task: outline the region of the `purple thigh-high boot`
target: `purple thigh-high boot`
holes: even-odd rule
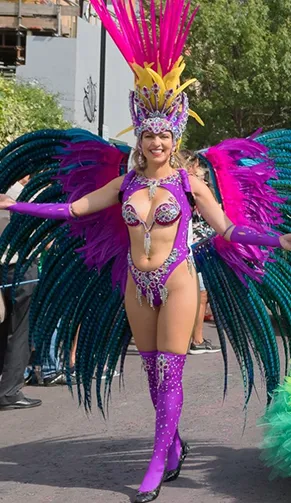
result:
[[[178,425],[181,413],[183,402],[182,378],[186,355],[179,355],[170,353],[158,352],[157,357],[158,382],[157,395],[155,439],[153,453],[145,476],[136,497],[136,502],[151,501],[157,497],[165,470],[169,449],[172,444]]]
[[[149,389],[152,402],[156,411],[157,401],[158,379],[158,374],[157,361],[158,351],[144,352],[140,351],[140,355],[142,360],[143,366],[148,378]],[[177,427],[172,444],[169,449],[166,470],[171,471],[176,470],[179,464],[181,456],[182,446],[183,446]]]

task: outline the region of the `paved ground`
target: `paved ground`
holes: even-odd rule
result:
[[[0,501],[7,503],[127,503],[133,497],[144,472],[152,443],[153,421],[153,412],[148,396],[146,384],[140,369],[140,360],[136,354],[129,354],[126,368],[126,389],[119,392],[117,378],[109,421],[105,424],[95,409],[89,418],[71,397],[66,388],[26,388],[26,393],[33,397],[42,397],[43,407],[24,411],[2,412],[0,418]],[[181,428],[182,436],[191,443],[191,450],[182,473],[178,481],[163,487],[158,502],[163,503],[258,503],[291,502],[291,480],[268,481],[268,471],[260,462],[258,447],[262,433],[256,426],[256,419],[261,415],[264,405],[264,392],[259,390],[261,401],[254,396],[249,407],[246,429],[243,435],[244,415],[242,411],[243,397],[239,372],[230,351],[229,391],[226,402],[222,404],[223,367],[221,355],[189,356],[185,371],[185,402]],[[206,324],[206,335],[216,340],[216,329]]]

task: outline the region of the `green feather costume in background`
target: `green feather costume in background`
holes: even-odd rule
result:
[[[284,380],[283,384],[278,387],[274,394],[272,404],[268,407],[264,417],[260,420],[259,424],[265,428],[264,439],[261,447],[263,450],[261,457],[267,466],[272,468],[271,475],[271,479],[278,477],[291,477],[291,371]]]

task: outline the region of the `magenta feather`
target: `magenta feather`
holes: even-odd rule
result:
[[[158,4],[153,0],[150,1],[149,19],[146,19],[145,11],[141,0],[139,0],[140,4],[140,20],[137,17],[131,0],[127,4],[122,0],[112,0],[112,3],[118,23],[115,23],[109,12],[104,5],[103,0],[91,0],[92,4],[108,32],[130,66],[135,63],[143,67],[146,64],[152,64],[152,68],[156,71],[158,71],[160,63],[163,76],[172,70],[182,53],[191,26],[198,11],[199,7],[196,7],[189,17],[191,2],[187,0],[167,0],[164,9],[162,1]],[[159,29],[157,33],[156,21],[159,16]]]
[[[233,223],[252,227],[262,232],[272,231],[272,226],[276,226],[283,222],[280,212],[274,204],[282,201],[274,189],[267,185],[268,181],[277,177],[273,161],[267,157],[267,148],[250,139],[233,139],[224,141],[215,147],[209,148],[205,155],[213,167],[219,191],[222,198],[223,207],[227,215]],[[244,246],[229,242],[219,236],[214,239],[215,247],[223,259],[233,268],[240,279],[245,283],[244,274],[260,282],[264,271],[265,262],[271,260],[271,249],[260,249],[254,246]],[[255,162],[249,166],[240,165],[239,161],[243,159],[251,159]]]

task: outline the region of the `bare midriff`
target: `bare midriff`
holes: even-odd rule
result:
[[[168,226],[159,226],[155,224],[151,232],[151,249],[149,257],[146,256],[144,249],[144,230],[141,225],[134,228],[129,228],[129,232],[131,245],[131,253],[132,259],[136,267],[143,271],[150,271],[159,268],[166,260],[172,251],[179,222],[178,221]]]

